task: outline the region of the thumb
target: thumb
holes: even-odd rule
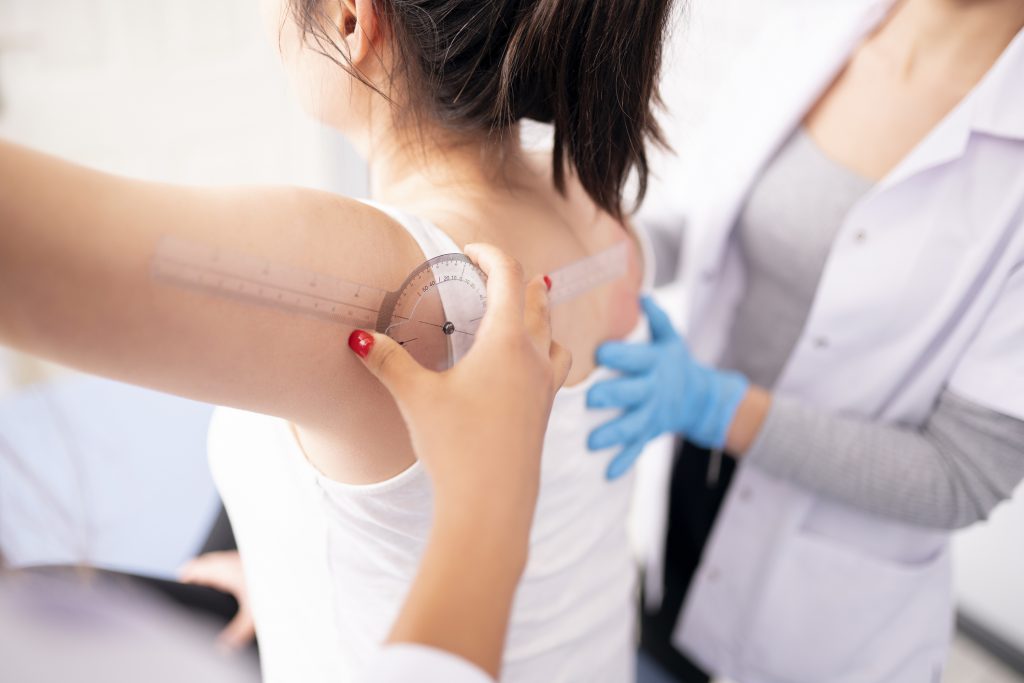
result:
[[[652,297],[646,295],[641,298],[641,304],[647,317],[653,340],[657,341],[675,339],[678,335],[667,313],[660,307],[655,302]]]
[[[400,401],[404,398],[404,392],[410,391],[415,379],[427,371],[397,342],[385,334],[368,332],[357,328],[349,335],[348,344],[351,350],[359,357],[370,372]]]

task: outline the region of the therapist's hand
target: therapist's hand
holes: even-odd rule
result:
[[[451,369],[438,373],[424,369],[399,344],[384,334],[355,331],[349,343],[358,354],[363,349],[365,366],[377,376],[394,397],[410,431],[414,450],[432,477],[439,504],[446,506],[461,501],[471,504],[482,498],[496,505],[495,497],[515,498],[519,504],[532,507],[538,484],[540,451],[555,391],[565,382],[571,363],[570,353],[551,339],[547,286],[540,276],[523,286],[523,272],[518,263],[491,245],[466,245],[465,251],[487,275],[488,307],[469,353]]]
[[[384,335],[355,331],[349,344],[393,395],[409,428],[414,450],[433,480],[435,495],[433,525],[420,569],[387,641],[392,644],[413,643],[444,650],[478,666],[492,678],[498,677],[512,600],[526,562],[530,528],[538,494],[542,445],[553,398],[569,372],[570,356],[566,350],[552,341],[545,279],[536,278],[524,287],[521,266],[492,246],[470,245],[464,250],[487,274],[488,307],[471,350],[456,366],[440,374],[423,369],[400,345]]]
[[[749,390],[749,382],[739,373],[719,371],[702,365],[694,360],[686,344],[673,327],[667,314],[647,296],[640,301],[650,324],[651,339],[649,343],[608,342],[598,348],[597,363],[621,372],[623,376],[597,383],[588,391],[587,402],[590,408],[621,408],[625,413],[592,431],[588,440],[589,449],[599,450],[620,445],[621,449],[607,469],[608,479],[615,479],[629,470],[647,442],[664,433],[676,433],[705,448],[718,449],[723,447],[737,410]]]

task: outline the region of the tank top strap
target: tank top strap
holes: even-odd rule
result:
[[[424,260],[428,260],[437,256],[453,253],[462,253],[460,248],[448,235],[435,225],[404,210],[370,200],[362,199],[360,201],[385,213],[401,225],[416,242],[424,254]]]

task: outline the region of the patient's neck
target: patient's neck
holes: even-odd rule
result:
[[[372,198],[376,200],[410,209],[444,209],[469,201],[490,201],[518,186],[531,184],[537,180],[530,177],[516,129],[500,143],[456,137],[449,132],[436,128],[424,127],[415,131],[389,130],[375,136],[368,155]]]

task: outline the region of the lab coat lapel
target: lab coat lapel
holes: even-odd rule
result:
[[[711,114],[712,129],[694,156],[702,165],[688,170],[686,191],[707,194],[693,205],[688,248],[684,250],[681,272],[692,298],[691,320],[700,318],[703,300],[714,286],[720,270],[728,238],[752,184],[761,169],[843,67],[853,49],[887,13],[892,0],[858,0],[853,2],[825,3],[811,7],[767,32],[758,45],[739,65],[735,75],[724,88]],[[810,62],[807,55],[826,55]]]
[[[984,91],[974,111],[973,127],[976,132],[1018,141],[1024,141],[1024,29],[1018,34],[979,87]]]
[[[887,14],[893,0],[832,0],[801,8],[801,12],[787,14],[741,57],[735,72],[722,87],[694,151],[687,155],[700,165],[683,163],[681,192],[695,195],[678,199],[687,220],[687,239],[678,270],[681,282],[665,289],[665,305],[669,311],[683,310],[690,323],[686,328],[697,353],[700,338],[729,325],[716,323],[717,314],[699,311],[716,288],[723,289],[721,273],[725,247],[743,200],[757,174],[816,99],[830,85],[858,43]],[[646,554],[645,593],[649,607],[661,604],[663,556],[671,451],[659,441],[642,459],[635,529]]]
[[[959,158],[965,153],[972,132],[976,131],[1000,137],[1024,140],[1024,61],[1020,55],[1024,53],[1024,31],[1021,31],[975,88],[961,102],[897,167],[882,180],[877,189],[880,193],[894,187],[918,174]],[[1007,88],[1005,83],[1018,83],[1019,87]]]
[[[832,355],[841,356],[842,347],[877,349],[879,358],[900,359],[899,332],[905,327],[923,330],[935,328],[931,321],[943,319],[975,282],[978,264],[999,251],[996,245],[1009,239],[1005,220],[996,219],[1004,202],[1006,215],[1018,210],[1012,198],[1020,195],[1013,188],[1021,182],[1015,158],[998,155],[979,157],[984,152],[971,141],[975,133],[1018,140],[1024,139],[1024,98],[1015,86],[1024,71],[1024,34],[1022,30],[974,90],[921,141],[902,162],[851,209],[837,235],[802,335],[775,388],[830,406],[877,417],[892,412],[904,419],[920,419],[920,415],[909,415],[890,399],[877,396],[877,386],[859,385],[852,379],[868,369],[834,358],[831,362],[834,373],[851,375],[842,398],[826,383],[820,382],[820,367]],[[920,185],[946,182],[949,191],[925,204],[920,201]],[[947,174],[946,163],[976,164],[973,170]],[[872,247],[849,248],[865,230],[871,234]],[[902,363],[909,366],[913,359],[907,356]],[[906,329],[902,336],[912,335],[915,330]],[[899,291],[901,296],[895,300],[890,293]],[[971,162],[964,155],[984,160]],[[905,350],[912,357],[920,352]]]

